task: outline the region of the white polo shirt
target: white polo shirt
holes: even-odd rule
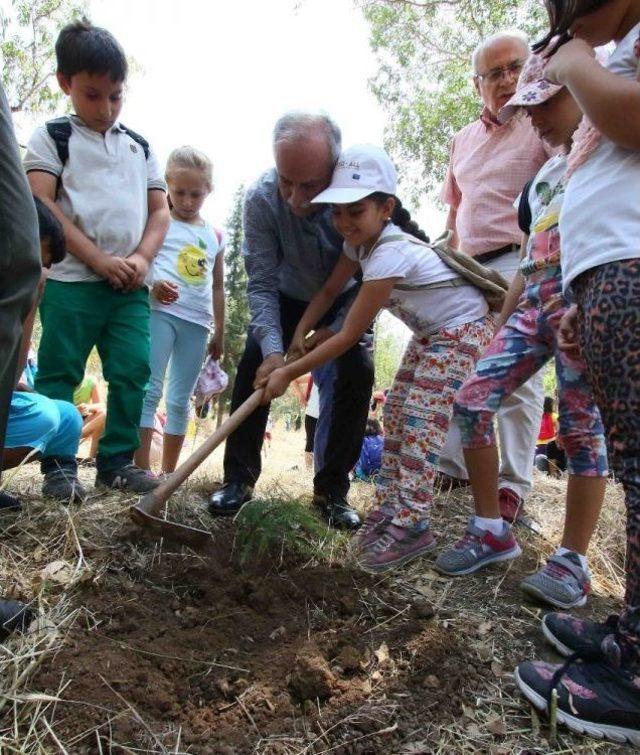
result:
[[[38,127],[29,141],[24,161],[26,171],[43,171],[62,179],[56,201],[63,213],[94,243],[106,254],[125,257],[133,252],[141,240],[148,218],[147,190],[153,189],[166,190],[166,185],[156,159],[152,151],[146,159],[142,146],[137,143],[117,124],[103,135],[87,127],[79,117],[71,116],[71,135],[69,141],[69,156],[64,166],[58,156],[54,141],[48,133],[45,125]],[[54,280],[69,282],[86,282],[102,280],[95,272],[69,252],[65,259],[52,267],[49,277]]]

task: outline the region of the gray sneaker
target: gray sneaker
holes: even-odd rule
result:
[[[76,470],[60,467],[47,472],[44,476],[42,488],[42,493],[43,497],[54,499],[63,503],[82,503],[87,497],[86,492],[78,479]]]
[[[504,522],[503,534],[497,536],[476,526],[471,517],[464,535],[450,550],[445,551],[439,555],[435,563],[436,570],[443,574],[450,576],[456,576],[470,574],[491,563],[514,559],[521,555],[521,549],[516,540],[508,523]]]
[[[544,568],[522,580],[520,587],[526,593],[555,607],[564,609],[585,606],[590,588],[590,574],[583,569],[577,554],[571,552],[561,556],[555,555],[550,558]]]
[[[96,477],[96,485],[141,494],[147,493],[154,489],[160,484],[160,480],[150,472],[142,469],[130,462],[112,470],[102,471],[98,470]]]

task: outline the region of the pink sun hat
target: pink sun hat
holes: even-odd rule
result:
[[[499,110],[498,119],[501,123],[506,123],[515,115],[520,108],[539,105],[550,99],[563,89],[563,85],[554,84],[544,77],[544,70],[548,62],[546,51],[553,47],[557,37],[550,41],[545,49],[530,55],[523,68],[517,83],[516,94]],[[610,51],[608,46],[595,48],[595,58],[602,66],[606,66]]]
[[[530,55],[525,64],[518,80],[516,92],[506,104],[499,110],[498,119],[501,123],[506,123],[523,107],[540,105],[554,96],[564,87],[544,79],[544,70],[548,61],[542,51]]]

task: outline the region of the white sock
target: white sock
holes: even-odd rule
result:
[[[583,569],[588,572],[588,561],[586,556],[579,553],[571,550],[560,545],[557,549],[554,555],[563,556],[569,553],[573,553],[578,556],[580,562]]]
[[[504,528],[504,522],[502,517],[494,518],[490,518],[480,517],[476,515],[474,518],[474,525],[479,528],[488,531],[497,536],[503,534]]]

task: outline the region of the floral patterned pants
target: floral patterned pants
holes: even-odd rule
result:
[[[393,524],[403,527],[411,527],[426,521],[429,506],[433,498],[433,487],[440,451],[444,443],[451,419],[455,394],[473,369],[477,360],[490,341],[493,333],[493,317],[488,315],[482,319],[449,329],[442,329],[431,335],[414,335],[408,346],[384,407],[384,420],[385,436],[382,463],[376,487],[376,503],[394,512]]]

